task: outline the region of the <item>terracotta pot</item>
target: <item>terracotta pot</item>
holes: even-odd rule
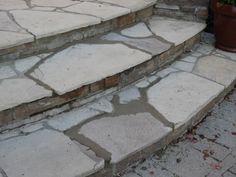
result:
[[[218,0],[212,0],[212,6],[214,13],[214,31],[216,39],[216,47],[223,50],[236,53],[236,8],[235,6],[227,5],[223,5],[218,2]]]

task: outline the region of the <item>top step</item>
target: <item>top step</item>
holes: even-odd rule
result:
[[[152,8],[156,1],[157,0],[137,0],[133,1],[121,0],[96,0],[87,2],[76,0],[33,0],[29,1],[19,0],[3,0],[0,4],[0,61],[3,59],[7,60],[43,52],[49,51],[53,49],[58,48],[66,44],[109,31],[116,29],[152,15]]]

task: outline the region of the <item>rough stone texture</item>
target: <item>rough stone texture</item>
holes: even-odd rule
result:
[[[119,42],[123,42],[126,44],[130,45],[139,49],[145,50],[145,51],[150,53],[155,56],[168,50],[171,46],[171,44],[167,43],[165,43],[155,38],[147,38],[137,39],[125,37],[120,35],[116,33],[110,33],[102,37],[103,40],[115,41]]]
[[[20,72],[25,72],[32,68],[35,64],[41,60],[38,56],[32,56],[34,57],[30,57],[23,59],[17,60],[14,65],[15,65],[15,69]]]
[[[147,37],[152,36],[152,34],[150,30],[149,30],[145,24],[146,23],[139,23],[131,27],[125,29],[121,31],[121,34],[129,37]]]
[[[8,10],[17,9],[21,9],[28,8],[28,6],[27,6],[25,1],[23,0],[1,0],[0,3],[0,10]]]
[[[158,17],[159,16],[154,16],[149,20],[150,28],[152,31],[152,32],[170,42],[173,42],[176,46],[184,42],[188,39],[194,36],[203,30],[206,26],[205,24],[192,22],[183,21],[166,18]]]
[[[36,36],[36,38],[48,37],[49,36],[58,34],[70,31],[84,27],[97,24],[100,23],[100,19],[91,16],[76,14],[72,14],[56,12],[37,11],[27,10],[17,10],[15,11],[11,11],[11,13],[14,17],[18,24],[27,29]]]
[[[41,6],[57,7],[64,7],[77,3],[76,1],[68,0],[32,0],[31,3],[32,5]]]
[[[16,74],[15,72],[10,66],[6,65],[1,67],[0,68],[0,81],[2,79],[9,78],[17,75]]]
[[[92,2],[82,2],[82,3],[75,5],[69,7],[64,9],[64,10],[77,13],[84,14],[92,15],[97,17],[102,18],[103,21],[105,21],[124,15],[130,13],[130,9],[114,6],[109,5],[105,4],[101,4]]]
[[[140,113],[135,115],[130,115],[115,117],[108,117],[92,121],[82,126],[79,132],[81,134],[93,141],[100,146],[106,150],[106,151],[111,153],[111,163],[117,163],[126,158],[130,155],[156,142],[168,134],[172,130],[166,127],[149,113]]]
[[[49,130],[43,130],[26,136],[22,136],[1,142],[0,143],[1,148],[0,151],[0,165],[8,176],[15,177],[23,176],[28,177],[42,177],[40,176],[49,177],[66,177],[85,176],[94,172],[103,167],[103,163],[101,162],[99,163],[94,161],[84,154],[82,152],[76,144],[72,142],[69,138],[58,132]]]
[[[134,87],[135,88],[124,89],[126,90],[122,91],[118,94],[119,98],[120,104],[126,104],[134,100],[138,100],[141,96],[141,95],[138,89]]]
[[[192,74],[184,72],[180,72],[176,73],[173,73],[168,76],[150,88],[147,93],[148,95],[148,102],[155,107],[156,110],[165,117],[168,121],[172,122],[177,126],[187,122],[196,114],[222,92],[224,88],[223,86]]]
[[[63,94],[94,82],[99,81],[106,77],[114,75],[130,68],[146,61],[150,59],[151,56],[143,52],[129,48],[121,44],[79,44],[68,48],[49,58],[34,71],[31,75],[45,83],[55,90],[59,94]],[[95,66],[94,63],[98,63]]]
[[[197,74],[206,78],[210,79],[227,87],[236,79],[236,62],[232,61],[222,58],[214,56],[210,55],[212,56],[207,56],[199,59],[194,69],[193,73]]]
[[[14,79],[6,79],[1,82],[0,87],[0,111],[3,110],[14,107],[21,104],[31,102],[52,95],[52,92],[49,90],[47,90],[42,87],[38,85],[33,81],[29,79],[25,78],[18,78]]]
[[[192,72],[192,71],[194,67],[194,63],[192,63],[181,61],[177,61],[175,62],[170,66],[172,67],[179,70],[188,72]]]

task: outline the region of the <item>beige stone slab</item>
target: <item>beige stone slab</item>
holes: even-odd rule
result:
[[[101,2],[106,2],[112,4],[124,7],[131,9],[131,11],[137,11],[145,8],[146,7],[153,5],[154,3],[156,3],[151,0],[129,0],[131,1],[123,0],[97,0]]]
[[[39,6],[54,7],[64,7],[74,4],[78,3],[78,1],[66,0],[31,0],[31,4],[34,5]]]
[[[25,78],[16,78],[14,79],[6,79],[1,82],[0,87],[0,111],[14,107],[24,103],[32,102],[45,97],[53,95],[52,94],[51,90],[47,90],[42,87],[38,85],[33,81],[29,79]]]
[[[145,53],[138,50],[132,49],[122,44],[79,44],[74,46],[73,46],[66,49],[49,58],[34,71],[31,75],[45,83],[55,90],[60,95],[71,91],[81,87],[88,84],[93,83],[107,77],[114,75],[130,68],[148,60],[151,59],[151,55]]]
[[[11,11],[11,12],[18,24],[27,29],[32,33],[38,38],[46,37],[78,29],[92,25],[98,24],[100,23],[100,19],[98,18],[85,15],[76,14],[72,14],[56,12],[39,11],[27,10],[19,10],[15,11]]]
[[[81,134],[88,138],[99,145],[107,151],[111,153],[111,163],[117,163],[133,154],[134,153],[140,151],[145,148],[157,142],[162,138],[166,136],[171,130],[171,128],[166,127],[149,113],[139,113],[135,115],[125,115],[114,117],[107,117],[95,120],[92,121],[82,126],[80,130],[79,129],[79,134]]]
[[[181,125],[189,121],[198,113],[209,103],[215,98],[224,90],[223,86],[216,83],[190,73],[184,72],[176,72],[178,73],[173,73],[168,76],[150,88],[147,93],[148,97],[148,102],[161,114],[169,121],[174,123],[177,126]]]
[[[21,32],[26,32],[18,26],[12,19],[10,19],[6,12],[0,12],[0,30],[6,31]]]
[[[28,34],[14,32],[4,31],[0,31],[0,49],[3,49],[12,47],[20,45],[25,43],[32,42],[34,41],[34,37],[32,35]]]
[[[214,81],[223,85],[227,87],[236,79],[236,62],[226,59],[212,55],[211,56],[207,56],[199,59],[196,65],[195,66],[193,73],[204,77]]]
[[[1,0],[0,3],[0,10],[7,10],[20,9],[24,9],[29,7],[27,6],[25,1],[23,0]]]
[[[102,18],[103,21],[105,21],[124,15],[130,13],[130,9],[114,6],[113,6],[106,4],[102,4],[91,2],[82,2],[82,3],[65,8],[64,10],[77,13],[84,14],[92,15],[97,17]]]
[[[176,46],[184,42],[197,34],[203,30],[206,26],[205,24],[193,22],[178,20],[168,18],[164,18],[156,16],[153,16],[149,21],[149,25],[152,32],[170,42],[174,43]]]
[[[37,132],[27,135],[14,138],[0,142],[0,166],[9,177],[17,177],[21,176],[28,177],[64,177],[87,176],[95,172],[100,169],[104,166],[104,161],[97,162],[85,155],[76,143],[75,143],[63,134],[56,131],[48,130],[42,130]]]

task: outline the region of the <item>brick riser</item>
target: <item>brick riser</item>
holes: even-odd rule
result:
[[[159,55],[155,56],[150,60],[141,64],[131,68],[123,72],[104,79],[88,85],[73,91],[57,97],[57,95],[39,100],[37,101],[25,104],[6,110],[0,112],[0,130],[2,131],[10,127],[19,126],[24,123],[24,120],[33,119],[35,115],[45,112],[41,117],[36,119],[42,119],[50,115],[50,114],[45,111],[68,104],[72,104],[74,101],[79,102],[96,94],[104,92],[104,91],[114,87],[118,89],[128,85],[133,82],[134,82],[148,74],[152,73],[155,70],[160,70],[166,65],[173,61],[179,56],[186,51],[190,51],[194,45],[200,42],[201,38],[201,34],[199,33],[178,46],[174,46],[165,52]],[[82,106],[79,103],[78,106]]]

